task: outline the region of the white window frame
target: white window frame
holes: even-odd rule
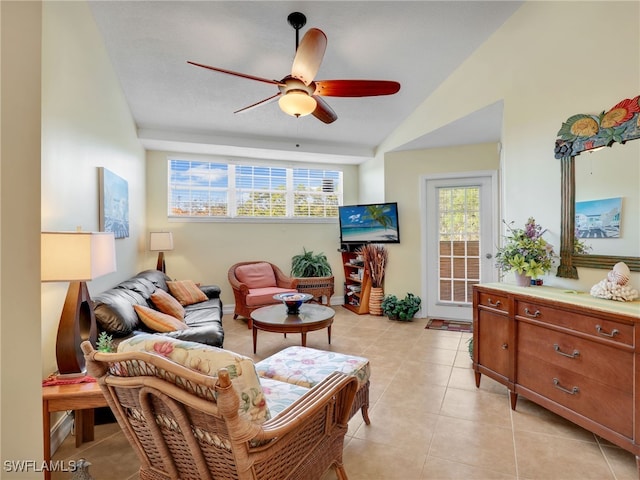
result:
[[[279,223],[334,223],[338,222],[337,207],[343,205],[344,172],[336,166],[319,165],[300,162],[296,163],[290,162],[285,163],[271,162],[248,158],[230,160],[226,158],[216,157],[203,158],[185,154],[168,156],[167,161],[167,217],[170,222],[222,222]],[[228,185],[236,185],[236,167],[242,166],[279,168],[286,170],[286,190],[285,194],[286,206],[286,216],[277,217],[261,216],[238,216],[237,211],[238,203],[237,188],[227,187],[227,216],[199,215],[177,215],[173,213],[172,194],[173,187],[172,170],[171,166],[173,161],[194,162],[225,165],[227,167]],[[337,196],[336,215],[330,217],[294,216],[295,206],[294,173],[295,169],[303,169],[337,173],[336,190],[333,194]],[[330,205],[325,202],[325,206]]]

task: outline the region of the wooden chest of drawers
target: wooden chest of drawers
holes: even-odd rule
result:
[[[635,454],[640,469],[640,302],[622,303],[596,299],[586,294],[576,294],[549,287],[524,288],[506,284],[486,284],[474,286],[474,367],[477,387],[483,373],[508,387],[512,406],[515,410],[518,395],[523,395],[529,399]]]

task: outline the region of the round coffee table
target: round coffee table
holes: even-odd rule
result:
[[[324,328],[328,328],[328,343],[331,344],[331,327],[334,319],[335,311],[331,308],[320,305],[310,304],[303,304],[298,314],[287,314],[287,310],[284,304],[275,305],[259,308],[253,311],[251,315],[253,326],[253,350],[256,354],[257,338],[257,334],[258,330],[276,333],[300,333],[302,337],[302,346],[306,346],[306,334],[310,331],[320,330]]]

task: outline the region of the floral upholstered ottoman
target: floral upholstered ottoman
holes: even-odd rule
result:
[[[338,371],[349,375],[353,375],[357,378],[359,387],[354,402],[351,413],[351,417],[360,409],[364,420],[367,425],[371,423],[368,416],[370,364],[367,358],[297,346],[293,346],[285,349],[255,364],[258,375],[263,378],[268,378],[307,388],[311,388],[319,383],[334,371]]]

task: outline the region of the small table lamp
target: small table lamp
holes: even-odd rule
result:
[[[115,239],[113,233],[99,232],[41,232],[41,282],[58,282],[69,281],[69,287],[61,315],[56,342],[56,357],[60,376],[76,375],[85,373],[85,361],[80,346],[83,340],[90,340],[95,346],[97,333],[95,317],[86,282],[112,272],[116,271]]]
[[[158,251],[157,270],[166,273],[166,267],[164,257],[164,251],[170,251],[174,249],[173,242],[172,232],[150,232],[150,244],[149,249],[152,251]]]

